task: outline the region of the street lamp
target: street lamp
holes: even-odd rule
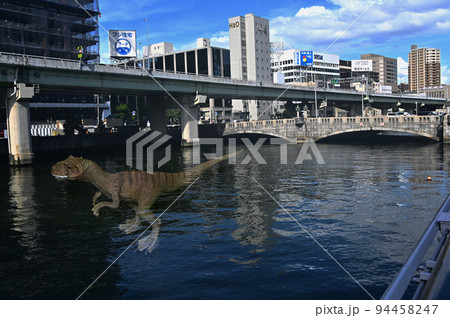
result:
[[[140,55],[141,47],[142,42],[139,42],[138,45],[138,50],[137,54],[138,60],[140,59]]]
[[[302,104],[302,101],[293,101],[293,105],[294,104],[298,105],[295,108],[295,109],[297,113],[297,118],[301,117],[300,116],[300,112],[301,108],[300,109],[300,104]]]
[[[148,27],[148,23],[149,19],[148,20],[147,18],[143,20],[146,21],[147,36],[147,47],[149,44],[149,38]]]
[[[308,107],[306,104],[303,109],[303,117],[306,118],[307,116],[308,111]]]

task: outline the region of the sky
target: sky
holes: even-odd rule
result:
[[[450,0],[305,0],[301,1],[281,0],[240,1],[236,0],[208,1],[193,0],[177,1],[153,0],[129,0],[125,1],[99,0],[101,14],[100,21],[100,54],[103,63],[109,63],[109,51],[107,29],[136,30],[138,41],[147,46],[147,24],[149,44],[166,41],[173,43],[175,51],[195,48],[197,37],[211,38],[211,45],[228,48],[228,18],[251,13],[270,20],[270,42],[283,42],[285,49],[307,49],[335,54],[346,60],[359,59],[361,54],[374,53],[398,59],[399,75],[399,82],[407,82],[407,60],[411,45],[416,44],[420,47],[435,48],[441,49],[441,67],[442,83],[450,83]]]

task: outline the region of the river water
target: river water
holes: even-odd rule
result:
[[[448,174],[448,152],[439,144],[402,143],[398,144],[318,144],[318,148],[326,164],[320,165],[313,160],[306,160],[301,166],[294,163],[303,145],[288,145],[288,164],[280,164],[280,147],[275,145],[261,146],[260,153],[268,164],[262,165],[253,160],[247,165],[221,163],[205,173],[161,218],[162,222],[159,245],[151,254],[145,254],[132,247],[83,295],[81,299],[360,299],[379,298],[406,259],[449,191]],[[58,182],[50,175],[50,166],[62,157],[47,162],[39,162],[30,167],[14,168],[0,165],[0,299],[75,299],[124,251],[139,233],[126,234],[117,227],[134,213],[128,205],[116,210],[102,209],[98,218],[91,214],[91,204],[95,189],[92,185],[76,181]],[[124,155],[110,155],[93,155],[89,157],[111,173],[125,168]],[[183,192],[182,190],[162,195],[151,209],[159,216]],[[169,169],[180,171],[190,165],[192,149],[175,154]],[[239,155],[238,164],[249,153],[245,151]]]

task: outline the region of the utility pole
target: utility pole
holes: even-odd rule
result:
[[[97,100],[96,99],[97,107],[97,127],[99,126],[100,122],[100,112],[99,108],[100,98],[100,94],[96,94],[98,95],[95,95]]]
[[[314,86],[315,92],[314,90],[315,96],[315,116],[317,119],[318,115],[317,100],[317,87],[316,78],[316,74],[315,72],[313,73],[314,79]]]

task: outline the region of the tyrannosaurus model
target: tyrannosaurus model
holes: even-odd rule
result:
[[[156,246],[161,221],[149,210],[160,194],[177,190],[187,183],[192,181],[204,171],[219,162],[229,157],[228,155],[215,159],[213,159],[185,171],[177,173],[172,173],[154,172],[152,175],[144,171],[134,170],[128,170],[115,173],[109,173],[105,171],[93,161],[78,157],[70,156],[63,161],[58,162],[51,167],[51,174],[59,180],[77,180],[91,183],[98,189],[93,198],[93,206],[92,211],[95,216],[99,216],[99,210],[104,207],[109,207],[115,209],[119,208],[120,201],[130,201],[137,204],[134,208],[136,213],[135,219],[127,220],[125,224],[120,225],[120,229],[124,230],[128,234],[138,230],[142,219],[152,224],[152,232],[144,238],[138,241],[138,247],[140,251],[151,252]],[[111,201],[96,202],[102,195],[111,200]]]

